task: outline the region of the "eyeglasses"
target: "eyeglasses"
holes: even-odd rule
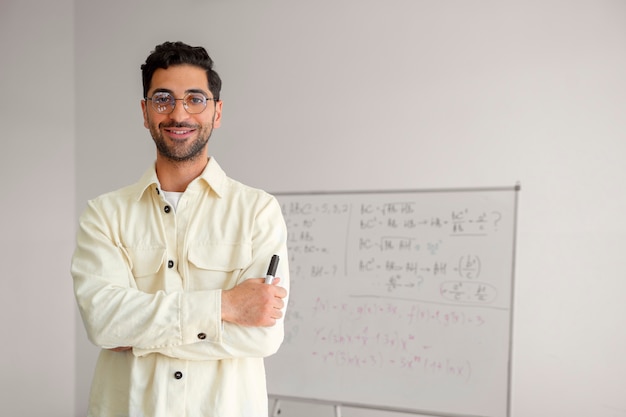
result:
[[[207,101],[219,101],[214,98],[208,98],[200,93],[187,93],[182,99],[176,99],[170,92],[155,92],[151,97],[147,97],[144,99],[152,102],[152,107],[157,113],[164,114],[169,114],[173,112],[175,108],[177,100],[182,101],[184,109],[190,114],[196,114],[201,113],[206,109]]]

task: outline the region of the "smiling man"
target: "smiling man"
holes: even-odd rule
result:
[[[144,122],[156,145],[156,161],[137,183],[91,200],[81,217],[72,267],[76,299],[89,339],[101,348],[91,389],[88,417],[209,417],[244,417],[267,416],[268,406],[263,358],[276,352],[283,340],[283,323],[289,279],[288,273],[285,224],[277,199],[263,191],[246,186],[228,177],[207,150],[212,131],[220,126],[222,113],[221,81],[206,50],[177,42],[166,42],[156,47],[142,66],[144,98],[141,102]],[[273,254],[281,258],[276,280],[271,284],[264,284],[265,271]]]

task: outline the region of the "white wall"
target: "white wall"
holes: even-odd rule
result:
[[[623,392],[626,310],[624,305],[626,258],[626,200],[623,183],[626,172],[626,2],[617,0],[433,1],[399,0],[319,0],[314,2],[279,0],[76,1],[76,122],[77,208],[81,210],[86,199],[135,180],[155,157],[150,138],[142,125],[139,103],[141,93],[139,66],[156,43],[175,39],[208,47],[224,80],[224,124],[211,138],[210,151],[233,177],[270,191],[357,190],[508,185],[521,181],[513,354],[512,417],[625,417],[626,401]],[[84,408],[95,352],[89,345],[79,324],[77,338],[77,416]],[[282,416],[332,416],[330,407],[285,403]],[[349,409],[343,415],[357,417],[393,415],[389,413]]]
[[[73,250],[75,215],[74,152],[74,121],[73,2],[69,0],[47,1],[2,0],[0,7],[0,132],[0,204],[0,264],[2,268],[0,283],[0,328],[2,332],[0,352],[0,413],[4,416],[30,416],[65,417],[73,415],[74,405],[75,332],[74,327],[75,308],[69,269],[69,259]]]

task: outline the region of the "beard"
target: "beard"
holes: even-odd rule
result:
[[[192,161],[202,154],[203,150],[207,145],[213,129],[213,123],[211,122],[205,125],[200,125],[188,123],[172,123],[162,124],[156,126],[151,123],[149,129],[156,146],[157,150],[160,155],[173,162],[181,162]],[[168,142],[163,136],[161,128],[188,128],[195,129],[197,134],[196,139],[190,139],[191,142],[186,141],[180,144],[168,144]]]

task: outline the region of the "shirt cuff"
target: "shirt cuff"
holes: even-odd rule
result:
[[[215,342],[222,342],[222,334],[221,303],[222,289],[214,290],[187,292],[182,294],[180,325],[182,340],[182,344],[188,344],[206,341]]]

